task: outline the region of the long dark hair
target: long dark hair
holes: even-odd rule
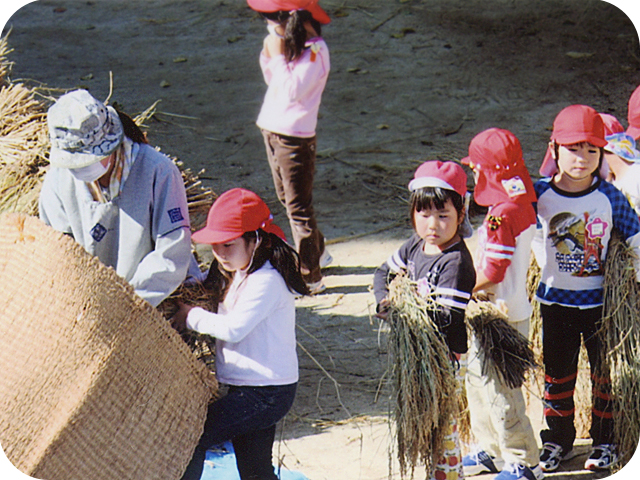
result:
[[[145,134],[134,121],[129,115],[116,109],[116,111],[119,117],[123,127],[124,135],[136,143],[140,143],[149,144]]]
[[[309,296],[310,290],[301,275],[299,257],[296,251],[275,234],[266,232],[261,229],[254,231],[245,232],[242,236],[245,242],[256,241],[260,242],[256,249],[247,273],[251,274],[260,269],[268,260],[281,275],[290,291]],[[232,274],[221,267],[215,257],[203,284],[205,288],[211,292],[212,298],[212,311],[217,311],[218,304],[223,301],[226,296],[232,280]]]
[[[277,22],[285,28],[284,39],[284,52],[285,58],[288,63],[294,61],[300,57],[304,51],[307,38],[307,31],[304,26],[305,22],[309,22],[318,36],[321,36],[321,24],[313,18],[312,14],[306,10],[298,10],[293,12],[283,11],[268,13],[263,12],[262,16],[267,19]]]
[[[458,218],[464,218],[465,212],[465,205],[463,197],[455,191],[438,187],[424,187],[412,192],[410,199],[410,218],[412,226],[415,230],[415,225],[414,212],[419,212],[426,209],[434,208],[438,210],[442,210],[449,199],[458,213]]]

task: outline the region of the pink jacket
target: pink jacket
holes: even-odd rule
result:
[[[308,49],[295,62],[287,63],[283,54],[270,58],[260,53],[260,63],[265,81],[268,87],[257,122],[258,127],[271,132],[294,137],[307,138],[315,136],[318,114],[322,93],[326,84],[330,68],[329,52],[326,44],[321,37],[315,37],[307,42]]]

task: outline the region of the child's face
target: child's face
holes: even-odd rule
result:
[[[559,172],[567,176],[574,181],[591,181],[592,175],[598,168],[600,157],[600,149],[586,142],[570,145],[560,145],[558,149],[558,155],[557,162]]]
[[[255,241],[250,242],[240,237],[225,243],[217,244],[213,244],[212,248],[214,256],[220,265],[228,272],[233,272],[246,269],[249,265],[254,249]]]
[[[414,221],[416,233],[425,241],[424,251],[428,253],[436,253],[447,248],[458,240],[458,228],[464,218],[459,218],[458,212],[449,198],[440,211],[433,207],[425,209],[421,211],[414,211]]]

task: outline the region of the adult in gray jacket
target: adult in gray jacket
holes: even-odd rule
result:
[[[95,99],[85,90],[75,90],[60,97],[48,110],[48,124],[51,143],[50,168],[45,177],[39,201],[40,218],[54,229],[70,235],[91,254],[97,257],[106,265],[112,267],[133,286],[137,294],[155,306],[168,296],[185,280],[190,265],[194,260],[191,252],[190,227],[185,188],[180,172],[170,159],[147,144],[145,136],[129,117]]]

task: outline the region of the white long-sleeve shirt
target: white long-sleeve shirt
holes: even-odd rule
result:
[[[297,60],[287,63],[283,54],[268,58],[262,53],[260,57],[260,65],[262,69],[264,79],[268,87],[257,122],[258,127],[274,133],[301,138],[310,138],[315,136],[319,108],[323,91],[326,84],[330,68],[329,52],[326,44],[321,37],[315,37],[307,42],[308,47]]]
[[[288,385],[298,381],[298,363],[296,349],[294,295],[288,288],[283,278],[268,261],[264,266],[251,274],[247,275],[246,271],[237,271],[224,301],[219,305],[218,313],[209,312],[201,308],[193,308],[189,313],[187,319],[187,328],[210,335],[216,338],[216,370],[219,382],[226,384],[240,386]]]

